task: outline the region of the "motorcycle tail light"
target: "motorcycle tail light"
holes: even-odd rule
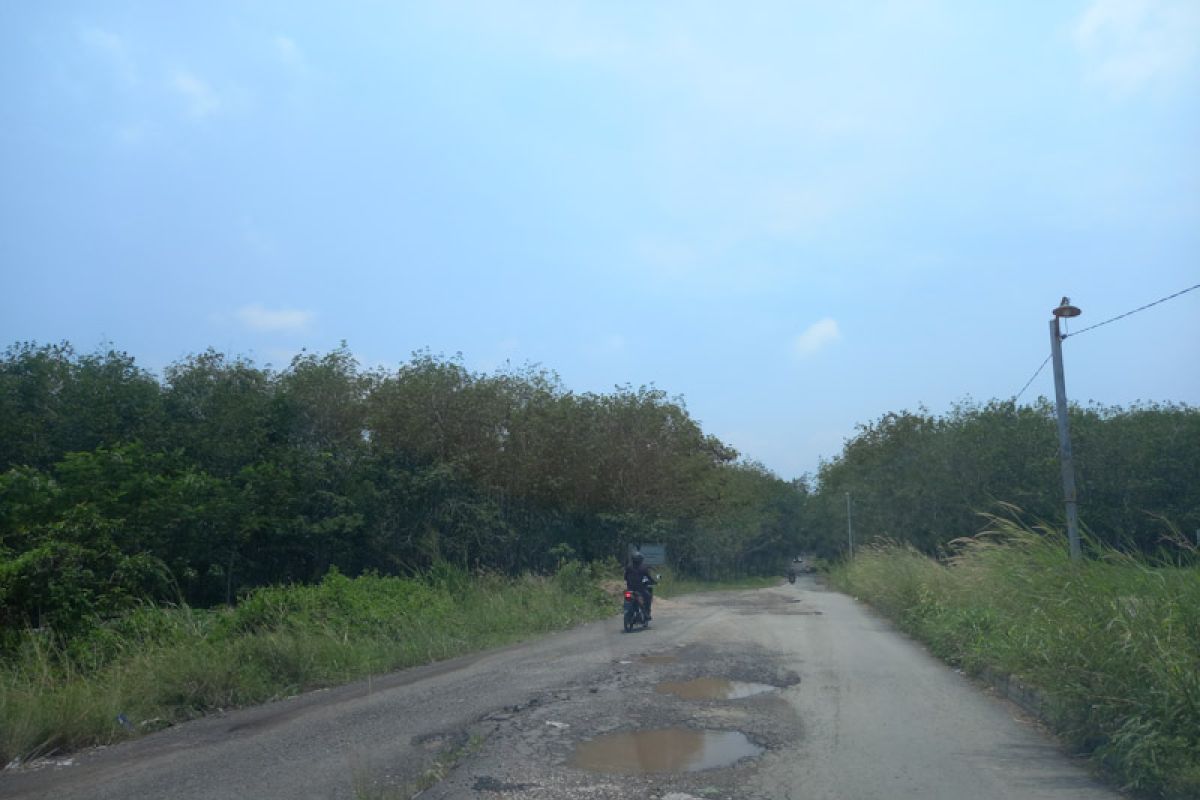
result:
[[[625,591],[624,595],[624,599],[627,600],[631,600],[632,598],[632,592],[630,591]]]

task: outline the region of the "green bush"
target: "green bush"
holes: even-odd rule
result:
[[[236,608],[204,613],[184,607],[142,606],[66,641],[45,630],[25,630],[0,663],[0,763],[95,743],[106,743],[131,734],[116,721],[121,713],[139,730],[149,730],[218,709],[244,705],[468,652],[582,622],[613,611],[595,582],[596,568],[569,562],[553,577],[476,575],[446,564],[412,579],[367,574],[352,579],[333,570],[317,585],[262,588],[248,593]]]

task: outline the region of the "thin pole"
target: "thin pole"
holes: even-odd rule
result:
[[[1068,422],[1068,413],[1059,323],[1059,318],[1055,317],[1050,323],[1050,329],[1056,397],[1057,421],[1060,446],[1061,468],[1066,508],[1070,556],[1073,561],[1078,561],[1081,555],[1077,519],[1077,502],[1072,453]]]
[[[848,537],[850,557],[853,557],[854,553],[854,541],[852,525],[851,496],[849,492],[845,492],[846,499],[847,515]]]

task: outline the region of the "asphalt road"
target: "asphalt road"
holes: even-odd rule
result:
[[[189,723],[122,745],[77,754],[68,765],[0,773],[0,798],[403,798],[420,785],[423,798],[789,798],[811,800],[898,798],[1074,800],[1122,797],[1091,778],[1085,768],[1014,707],[937,661],[853,600],[802,578],[795,586],[657,600],[652,628],[623,635],[618,617],[521,645]],[[694,696],[727,688],[712,678],[732,681],[749,696],[726,700]],[[731,763],[693,772],[662,763],[673,758],[684,764],[707,758]],[[645,738],[609,746],[613,735]],[[706,744],[695,741],[705,731],[712,739]]]

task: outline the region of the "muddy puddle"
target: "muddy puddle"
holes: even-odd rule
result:
[[[683,682],[665,682],[655,685],[655,691],[659,693],[673,694],[685,700],[728,700],[741,699],[769,692],[777,691],[777,687],[767,684],[733,681],[721,678],[705,677]]]
[[[625,775],[672,772],[693,772],[729,766],[742,759],[760,755],[764,749],[750,741],[744,734],[734,731],[703,731],[676,728],[608,734],[579,744],[570,762],[573,766],[595,772]]]

